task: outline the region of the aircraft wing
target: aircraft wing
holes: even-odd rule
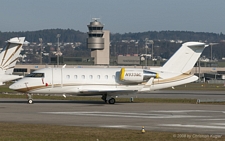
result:
[[[138,92],[137,90],[120,90],[114,91],[116,90],[111,90],[105,91],[105,90],[103,91],[99,90],[93,91],[95,90],[89,90],[85,91],[79,91],[81,92],[77,95],[83,96],[98,95],[108,94],[109,95],[123,95],[134,94]]]

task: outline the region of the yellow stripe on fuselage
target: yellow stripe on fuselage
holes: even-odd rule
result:
[[[120,75],[120,80],[124,80],[125,68],[121,68]]]

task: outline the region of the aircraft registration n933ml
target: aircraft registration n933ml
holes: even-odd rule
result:
[[[115,97],[119,95],[147,91],[151,91],[171,87],[188,83],[195,81],[199,78],[190,72],[206,46],[206,43],[196,42],[185,42],[180,48],[162,67],[149,69],[123,68],[64,68],[66,67],[58,68],[46,68],[35,71],[27,76],[16,82],[10,86],[10,89],[25,93],[34,94],[42,94],[65,94],[89,96],[92,95],[101,95],[103,100],[111,104],[115,104]],[[33,103],[32,98],[28,99],[28,103]]]

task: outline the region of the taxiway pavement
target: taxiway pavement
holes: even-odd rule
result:
[[[137,130],[141,130],[142,126],[144,126],[146,131],[167,131],[183,133],[206,134],[216,134],[225,135],[225,111],[224,105],[190,104],[145,103],[125,103],[105,104],[101,101],[78,101],[56,100],[34,100],[34,104],[27,104],[25,99],[7,99],[0,99],[0,122],[30,123],[39,124],[46,124],[70,126],[102,127],[111,128],[133,129]]]
[[[160,90],[156,91],[153,91],[140,93],[128,95],[121,96],[123,97],[127,97],[142,98],[163,98],[180,99],[192,99],[209,100],[225,100],[225,92],[223,91],[196,91],[188,90],[190,91],[174,90]]]

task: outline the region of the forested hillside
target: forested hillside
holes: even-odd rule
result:
[[[220,34],[210,33],[198,32],[180,31],[158,31],[160,32],[154,31],[150,31],[146,32],[132,33],[119,34],[115,34],[111,36],[111,40],[117,40],[128,39],[143,40],[146,38],[153,40],[175,40],[192,41],[203,41],[214,42],[218,42],[225,39],[225,35],[221,33]]]
[[[225,40],[225,35],[221,33],[220,34],[212,33],[197,32],[181,31],[158,31],[160,32],[154,31],[147,31],[149,32],[129,33],[121,34],[117,33],[111,35],[111,40],[113,41],[128,40],[145,40],[145,38],[147,38],[151,40],[174,40],[193,41],[198,41],[219,42],[222,40]],[[71,29],[48,29],[44,30],[35,31],[17,32],[0,32],[0,46],[5,41],[12,37],[19,36],[23,36],[30,42],[38,42],[40,37],[41,38],[46,42],[56,42],[57,40],[56,36],[57,34],[61,34],[60,39],[62,42],[85,42],[87,35],[86,33],[78,31]]]
[[[120,54],[124,55],[128,54],[132,55],[133,54],[140,54],[145,53],[145,45],[146,39],[154,41],[154,56],[160,56],[164,58],[168,58],[180,47],[181,43],[176,43],[176,41],[186,42],[187,41],[200,41],[208,43],[220,43],[213,48],[213,58],[222,59],[220,58],[225,57],[225,35],[221,33],[220,34],[212,33],[197,32],[183,31],[148,31],[146,32],[132,33],[118,34],[120,33],[111,34],[110,38],[111,42],[111,48],[110,52],[111,56],[115,56]],[[89,53],[83,53],[89,51],[86,46],[86,42],[87,34],[86,32],[82,32],[71,29],[47,29],[45,30],[34,31],[18,32],[0,32],[0,47],[4,47],[2,46],[5,45],[5,41],[13,37],[20,36],[24,36],[28,42],[34,42],[39,43],[39,38],[43,38],[43,43],[57,43],[57,37],[56,39],[57,34],[61,34],[60,39],[60,43],[64,43],[71,42],[69,43],[80,42],[82,45],[78,48],[70,49],[70,55],[65,52],[63,54],[70,57],[74,54],[74,56],[85,56],[83,55],[89,56]],[[210,48],[207,48],[202,54],[208,57],[210,56]],[[151,47],[149,44],[149,52],[151,51]],[[129,41],[127,42],[123,42],[123,40]],[[129,42],[132,40],[134,42]],[[66,51],[66,49],[63,50]]]
[[[4,41],[8,40],[10,38],[15,37],[22,36],[26,37],[26,40],[30,42],[39,42],[39,38],[42,38],[44,42],[57,42],[57,37],[56,39],[57,34],[61,34],[60,38],[60,42],[85,42],[87,36],[86,33],[80,32],[81,31],[76,31],[72,29],[48,29],[44,30],[35,31],[17,32],[0,32],[0,45],[4,44]]]

